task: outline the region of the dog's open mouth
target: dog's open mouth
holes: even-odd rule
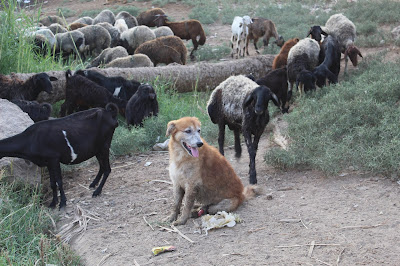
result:
[[[182,142],[183,147],[186,149],[189,154],[190,155],[194,157],[199,157],[199,152],[197,147],[193,147],[189,145],[185,142]]]

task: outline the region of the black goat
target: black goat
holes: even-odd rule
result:
[[[60,116],[65,116],[66,114],[70,114],[74,111],[80,111],[85,110],[89,108],[96,107],[105,107],[107,103],[112,102],[116,104],[120,110],[120,114],[124,114],[127,101],[115,97],[106,88],[99,85],[87,78],[83,76],[79,75],[71,75],[71,71],[67,69],[66,74],[66,95],[65,102],[61,106],[60,112]]]
[[[108,77],[96,71],[92,70],[79,70],[75,72],[75,75],[81,75],[91,80],[99,85],[104,87],[114,95],[114,96],[127,101],[134,95],[141,83],[137,81],[133,80],[128,80],[120,76],[112,77]]]
[[[17,100],[13,100],[12,103],[16,104],[23,112],[27,113],[30,117],[35,123],[44,120],[48,120],[51,114],[52,108],[52,106],[48,103],[39,103],[36,101]]]
[[[24,81],[15,77],[11,78],[4,75],[0,74],[0,98],[10,100],[25,100],[32,101],[36,100],[40,92],[44,91],[48,93],[52,93],[52,86],[51,81],[55,81],[59,79],[54,77],[50,77],[45,73],[40,73],[32,76],[28,80]]]
[[[333,36],[329,35],[329,36],[325,38],[321,45],[321,51],[320,49],[319,59],[320,65],[313,70],[313,74],[316,76],[316,82],[317,86],[322,87],[326,85],[326,79],[328,79],[330,83],[337,83],[340,70],[340,66],[341,52],[339,42]]]
[[[309,59],[308,54],[304,53],[295,57],[294,57],[292,61],[287,65],[288,81],[296,80],[296,89],[300,91],[300,95],[302,90],[305,92],[311,90],[316,90],[315,84],[316,78],[311,69],[309,65]],[[287,100],[290,101],[292,94],[292,89],[288,90]],[[301,83],[302,88],[298,88]]]
[[[66,197],[63,188],[60,163],[67,164],[77,164],[96,156],[100,166],[99,172],[96,177],[90,185],[90,187],[95,187],[103,176],[100,184],[93,194],[94,197],[99,195],[111,171],[109,160],[109,150],[114,131],[118,124],[117,119],[118,107],[114,104],[107,104],[106,108],[95,108],[73,114],[67,117],[39,122],[32,125],[20,134],[1,140],[0,141],[0,158],[5,157],[16,157],[28,160],[41,167],[47,167],[50,175],[50,183],[53,194],[53,199],[49,207],[55,207],[58,202],[57,191],[57,184],[60,192],[60,209],[66,205]]]
[[[310,34],[311,36],[311,38],[315,40],[319,43],[321,42],[322,36],[320,35],[328,36],[328,35],[325,31],[324,32],[320,26],[312,26],[306,36],[307,38]]]
[[[126,106],[126,120],[128,125],[142,126],[143,120],[147,117],[153,116],[157,116],[159,111],[157,98],[156,93],[154,89],[151,85],[147,84],[143,84],[139,86],[137,91],[131,98],[128,102]]]

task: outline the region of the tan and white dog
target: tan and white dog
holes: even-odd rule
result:
[[[228,212],[236,210],[243,201],[255,195],[255,186],[244,187],[241,181],[234,171],[232,167],[223,155],[214,147],[209,145],[200,137],[201,129],[201,124],[197,117],[184,117],[178,120],[173,120],[168,123],[166,135],[170,136],[169,147],[169,172],[174,188],[174,205],[173,210],[167,221],[177,225],[185,224],[188,219],[191,215],[195,201],[201,204],[202,208],[213,214],[219,211],[226,211]],[[181,207],[183,202],[183,207],[181,216],[177,220]]]

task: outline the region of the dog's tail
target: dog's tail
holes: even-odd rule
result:
[[[245,200],[247,200],[253,198],[261,193],[261,189],[258,186],[254,185],[249,185],[245,187],[243,191],[243,196],[244,194]]]

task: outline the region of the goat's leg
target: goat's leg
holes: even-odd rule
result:
[[[232,59],[234,55],[234,45],[236,41],[235,38],[236,37],[232,35],[231,40],[231,49],[232,47],[231,55]]]
[[[253,39],[255,49],[257,54],[261,54],[260,53],[258,50],[257,43],[259,38],[258,37],[254,37],[254,41]]]
[[[89,187],[91,188],[95,188],[99,182],[104,172],[103,164],[101,163],[99,159],[98,158],[99,166],[99,170],[95,178],[92,182]]]
[[[244,131],[243,133],[247,147],[250,159],[249,168],[250,184],[257,184],[256,172],[255,165],[255,160],[256,152],[255,148],[253,144],[251,133],[247,131]]]
[[[264,49],[266,49],[267,46],[268,48],[269,42],[269,38],[266,38],[266,35],[264,35],[263,40]]]
[[[218,140],[219,150],[222,155],[224,155],[224,147],[225,131],[225,124],[221,123],[219,125],[218,123],[219,129],[219,133]]]
[[[180,209],[182,204],[182,200],[185,192],[182,188],[177,185],[174,185],[174,193],[173,191],[174,197],[174,204],[172,212],[165,220],[167,222],[172,222],[176,220],[180,212]]]
[[[55,208],[58,202],[57,191],[57,187],[56,180],[53,169],[49,167],[48,168],[50,175],[50,187],[51,185],[53,199],[49,206],[51,208]]]
[[[185,224],[188,219],[190,218],[196,195],[196,192],[194,187],[189,186],[185,188],[185,192],[183,200],[183,207],[181,215],[177,220],[173,222],[173,225],[180,225]]]
[[[238,59],[240,55],[241,51],[240,47],[241,43],[239,42],[241,42],[240,38],[238,38],[236,46],[236,59]]]
[[[249,57],[248,45],[250,40],[250,38],[248,35],[246,38],[246,52]]]
[[[195,52],[193,51],[196,51],[198,47],[198,43],[196,37],[194,37],[193,39],[192,37],[192,42],[194,47],[193,48],[190,54],[190,57],[192,61],[196,58],[195,57],[193,53]]]
[[[54,208],[56,203],[57,205],[57,189],[53,189],[54,188],[55,182],[57,183],[60,193],[60,203],[59,207],[60,209],[65,206],[66,206],[66,197],[63,188],[61,172],[60,163],[58,160],[54,160],[49,163],[48,169],[51,177],[52,175],[53,177],[52,179],[50,176],[51,184],[53,191],[53,200],[50,206],[53,206],[53,202],[54,203]]]
[[[347,75],[347,71],[348,57],[346,53],[344,57],[345,61],[344,75]]]
[[[235,151],[235,156],[236,158],[240,158],[241,156],[242,148],[241,150],[240,139],[240,131],[239,129],[235,129],[234,131]]]
[[[108,177],[111,172],[111,169],[109,161],[109,148],[107,148],[105,149],[107,150],[96,156],[97,160],[98,158],[99,164],[102,164],[104,172],[103,177],[99,185],[93,194],[93,197],[95,197],[101,194],[102,190],[103,187]]]
[[[67,103],[65,102],[61,105],[60,110],[60,114],[59,112],[60,117],[64,117],[66,114]]]

